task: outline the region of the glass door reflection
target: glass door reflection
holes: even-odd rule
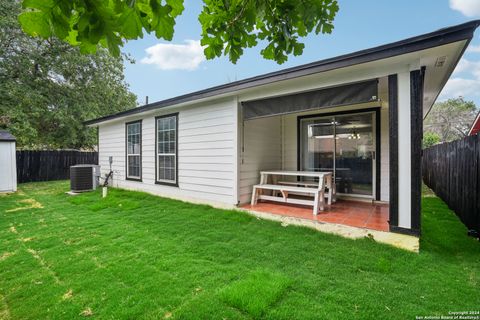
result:
[[[326,117],[308,118],[301,120],[300,142],[300,169],[307,171],[328,171],[333,172],[335,179],[338,193],[369,196],[373,195],[374,156],[375,152],[374,129],[374,113],[359,113]]]

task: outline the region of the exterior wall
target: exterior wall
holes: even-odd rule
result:
[[[240,155],[240,162],[239,199],[240,203],[247,203],[251,200],[252,186],[260,182],[259,171],[264,170],[282,169],[282,148],[281,117],[270,117],[244,121],[240,142],[242,151]]]
[[[15,192],[17,189],[16,164],[16,156],[15,141],[0,141],[0,192]]]
[[[99,125],[99,163],[101,167],[102,176],[109,171],[108,157],[113,155],[114,185],[123,188],[148,192],[163,196],[199,203],[205,203],[225,207],[236,205],[235,161],[237,128],[236,103],[233,99],[224,99],[213,102],[194,105],[177,109],[173,111],[161,110],[157,113],[142,117],[133,117],[116,122]],[[155,117],[178,112],[178,187],[155,184]],[[142,182],[125,180],[125,122],[142,119]]]

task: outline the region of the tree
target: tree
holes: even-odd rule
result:
[[[310,33],[331,33],[335,16],[338,10],[337,0],[203,0],[203,9],[198,19],[202,27],[201,44],[205,46],[204,53],[209,60],[227,54],[232,62],[236,63],[245,48],[256,46],[259,40],[264,40],[267,44],[261,52],[263,57],[281,63],[286,62],[288,54],[302,55],[304,44],[299,41],[299,37],[304,37]],[[175,20],[184,10],[183,0],[115,0],[103,1],[81,0],[22,0],[24,11],[18,18],[25,32],[33,36],[37,36],[47,39],[53,35],[73,45],[80,47],[82,52],[96,52],[98,44],[108,49],[115,56],[119,56],[120,48],[125,40],[142,38],[144,33],[154,33],[158,39],[172,40],[174,32]]]
[[[429,132],[425,132],[423,136],[423,143],[422,141],[423,149],[424,149],[428,148],[439,143],[440,143],[440,136],[436,133],[428,131]]]
[[[430,112],[425,119],[424,132],[429,132],[436,133],[439,137],[441,142],[447,142],[467,136],[470,128],[478,112],[478,109],[473,101],[467,101],[462,97],[451,99],[437,103],[433,106]]]
[[[82,121],[135,107],[137,98],[129,91],[124,79],[122,58],[114,58],[104,49],[99,49],[96,54],[88,55],[81,54],[79,49],[53,38],[46,40],[30,37],[22,32],[16,17],[22,11],[19,2],[10,0],[0,0],[0,127],[9,129],[17,138],[17,145],[21,148],[92,148],[96,143],[96,130],[85,128]]]

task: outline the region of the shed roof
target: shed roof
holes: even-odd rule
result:
[[[5,130],[0,130],[0,141],[16,141],[16,138],[12,134]]]
[[[474,31],[480,24],[480,20],[475,20],[447,28],[443,28],[436,31],[395,42],[359,51],[294,67],[249,78],[217,86],[172,98],[156,102],[84,122],[87,126],[115,119],[183,103],[207,98],[251,88],[263,85],[328,71],[374,61],[414,52],[447,44],[463,40],[467,40],[467,46],[473,35]]]

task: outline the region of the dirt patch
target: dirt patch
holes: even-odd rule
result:
[[[13,255],[14,255],[14,253],[8,252],[4,252],[4,253],[0,255],[0,261],[6,260],[9,257]]]
[[[92,316],[94,314],[92,310],[90,309],[92,308],[87,307],[89,308],[87,308],[80,313],[79,315],[86,317]]]
[[[15,227],[16,226],[12,226],[9,228],[10,232],[11,232],[15,234],[18,234],[18,232]]]
[[[8,213],[15,212],[23,210],[36,209],[40,209],[44,208],[42,204],[34,199],[30,198],[31,199],[25,199],[18,201],[18,205],[19,204],[23,205],[16,208],[13,208],[5,211]]]
[[[72,289],[70,289],[62,296],[62,300],[68,300],[72,298],[73,294],[73,293]]]
[[[29,238],[20,238],[20,241],[25,242],[29,242],[33,240],[35,238],[31,237],[27,237]]]
[[[0,319],[4,319],[6,320],[11,319],[11,315],[10,312],[9,307],[4,296],[0,295]]]

